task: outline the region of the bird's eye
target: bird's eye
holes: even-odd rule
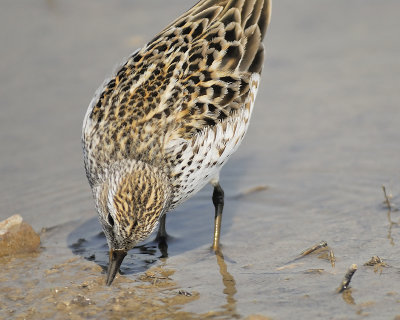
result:
[[[110,215],[112,214],[108,214],[107,219],[108,223],[112,226],[114,226],[114,220],[112,216]]]

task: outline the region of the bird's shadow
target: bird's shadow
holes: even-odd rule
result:
[[[80,225],[68,235],[67,242],[69,247],[75,255],[81,256],[87,260],[92,261],[99,265],[103,269],[104,273],[107,269],[108,263],[109,249],[106,240],[106,238],[96,217],[94,217]],[[138,246],[129,251],[120,270],[122,274],[132,274],[145,271],[161,257],[162,255],[157,247],[157,243],[153,242],[149,242]]]
[[[168,234],[167,246],[160,246],[155,240],[155,233],[146,241],[130,250],[123,263],[120,270],[121,274],[133,274],[140,273],[145,271],[159,260],[170,256],[180,254],[211,243],[214,229],[213,222],[214,209],[211,203],[211,199],[205,203],[204,197],[200,196],[191,206],[185,206],[184,210],[168,213],[166,227]],[[99,265],[105,273],[108,266],[109,248],[97,217],[93,217],[79,225],[71,232],[67,235],[67,244],[74,254],[81,256],[87,260],[92,261]],[[227,212],[223,220],[225,230],[229,230],[232,223],[232,216]]]

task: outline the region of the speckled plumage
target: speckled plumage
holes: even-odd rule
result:
[[[270,17],[271,0],[202,0],[168,26],[143,48],[134,52],[112,77],[101,86],[90,104],[84,121],[82,138],[86,173],[96,201],[97,209],[111,249],[130,249],[139,241],[147,237],[156,226],[159,218],[198,191],[213,178],[217,179],[221,167],[240,144],[247,129],[259,82],[264,56],[264,47],[262,43]]]

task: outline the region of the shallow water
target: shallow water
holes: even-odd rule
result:
[[[400,204],[400,133],[399,129],[400,111],[400,43],[398,39],[400,2],[396,1],[337,1],[331,3],[312,0],[305,4],[285,0],[275,1],[271,27],[266,41],[268,56],[251,126],[242,146],[222,171],[221,180],[226,196],[222,233],[223,257],[210,253],[213,228],[212,188],[208,186],[166,218],[168,231],[173,237],[168,246],[169,257],[165,260],[155,245],[149,242],[131,252],[112,288],[105,287],[102,268],[107,265],[107,247],[98,223],[83,168],[80,141],[81,124],[88,104],[96,88],[115,65],[192,4],[181,0],[163,1],[52,1],[20,2],[5,0],[0,9],[0,133],[0,219],[18,213],[39,232],[43,227],[41,252],[33,256],[1,259],[0,288],[6,293],[0,301],[0,318],[82,318],[99,317],[174,318],[189,319],[204,318],[233,319],[258,314],[275,319],[306,318],[350,319],[392,319],[400,314],[400,212],[395,210]],[[301,251],[325,239],[336,256],[336,266],[315,254],[293,261]],[[352,263],[359,265],[348,291],[344,295],[334,293]],[[379,270],[362,265],[376,254],[389,265]],[[385,206],[382,185],[394,196],[392,213]],[[240,195],[247,190],[265,184],[267,190]]]

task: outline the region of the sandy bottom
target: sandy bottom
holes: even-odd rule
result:
[[[227,297],[226,304],[214,310],[205,309],[203,313],[185,311],[183,307],[199,299],[201,295],[192,288],[186,289],[181,287],[174,277],[176,269],[168,265],[168,258],[156,258],[157,250],[153,243],[135,248],[127,258],[128,262],[121,270],[123,275],[119,275],[111,287],[105,287],[105,277],[107,248],[104,244],[105,239],[103,233],[91,234],[90,228],[84,231],[90,234],[90,238],[73,238],[77,230],[82,230],[81,226],[74,230],[68,239],[77,241],[66,247],[54,245],[65,238],[65,232],[74,228],[74,224],[70,224],[41,230],[42,247],[39,253],[0,258],[2,269],[0,276],[3,298],[0,305],[3,318],[28,319],[77,319],[98,318],[117,319],[125,318],[146,319],[197,319],[220,318],[241,318],[237,311],[234,296],[236,292],[235,280],[228,270],[223,254],[219,252],[215,257],[224,286],[224,293]],[[259,315],[250,315],[247,319],[261,320],[269,318]]]
[[[143,44],[190,5],[182,0],[158,1],[60,1],[19,2],[6,0],[0,11],[0,147],[0,220],[17,213],[41,235],[41,250],[35,254],[0,259],[0,319],[85,319],[89,318],[178,319],[398,319],[400,315],[400,136],[399,123],[400,43],[398,39],[400,2],[396,0],[376,1],[337,1],[330,3],[314,0],[303,3],[286,0],[275,1],[271,28],[266,41],[268,55],[250,129],[243,144],[220,174],[226,197],[222,231],[222,255],[210,252],[213,228],[212,188],[208,185],[193,198],[167,217],[167,229],[172,238],[168,245],[168,258],[160,258],[162,254],[150,239],[129,253],[112,287],[104,286],[108,247],[98,222],[83,168],[80,138],[83,117],[94,91],[117,62]],[[347,290],[336,292],[348,269],[354,263],[358,267]],[[301,252],[325,240],[328,246],[302,257]],[[377,255],[385,262],[377,265],[363,265]],[[391,208],[386,203],[381,185],[386,186]]]

